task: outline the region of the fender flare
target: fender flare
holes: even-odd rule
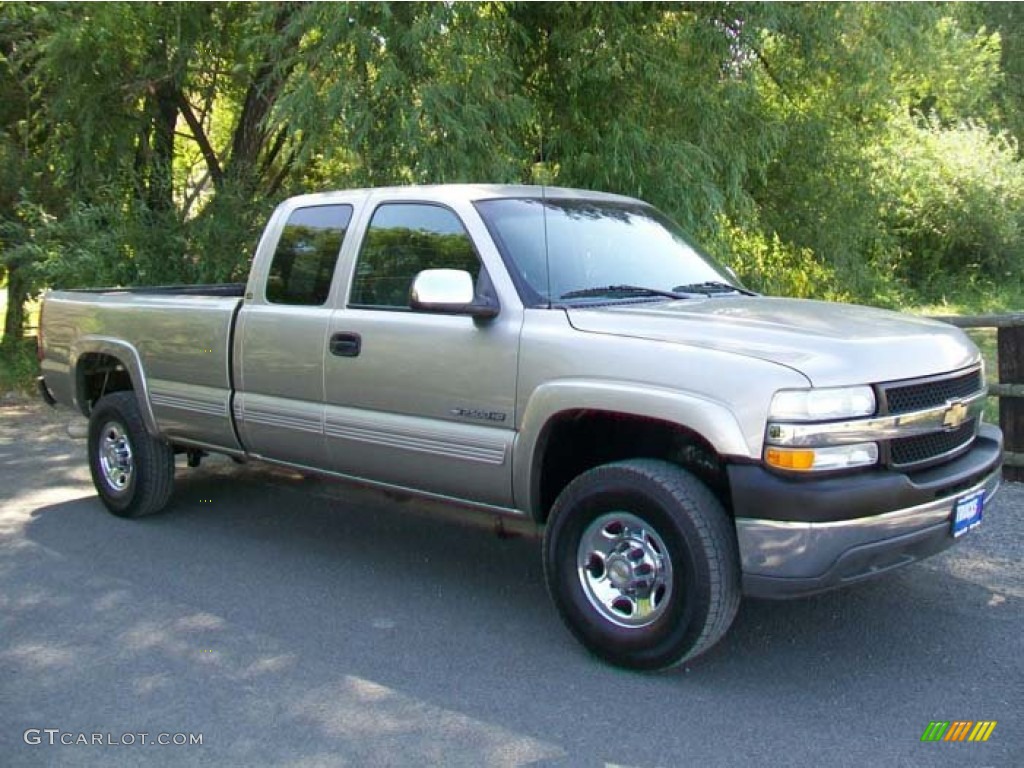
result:
[[[83,377],[79,369],[79,360],[81,356],[89,354],[103,354],[117,359],[125,368],[132,383],[142,418],[148,432],[155,437],[160,437],[160,431],[150,402],[148,385],[139,353],[133,345],[121,339],[95,335],[87,335],[79,338],[73,343],[69,351],[69,370],[74,374],[72,395],[74,406],[84,415],[88,416],[88,405],[83,398]]]
[[[540,385],[532,394],[525,409],[513,448],[513,495],[516,507],[539,519],[541,460],[549,426],[559,414],[581,410],[602,411],[657,419],[675,424],[699,435],[711,445],[720,456],[749,456],[751,448],[734,414],[723,403],[702,395],[622,381],[587,379],[562,379]]]

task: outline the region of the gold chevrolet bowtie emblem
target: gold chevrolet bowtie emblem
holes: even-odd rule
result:
[[[954,401],[949,405],[944,414],[943,421],[943,426],[950,430],[955,429],[961,425],[966,420],[968,413],[968,407],[963,403],[959,401]]]

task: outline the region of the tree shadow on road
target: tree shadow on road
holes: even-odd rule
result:
[[[279,472],[258,472],[224,463],[181,476],[168,513],[134,522],[113,518],[93,497],[39,508],[25,527],[25,545],[3,553],[4,580],[20,586],[6,597],[8,640],[0,643],[0,669],[14,667],[23,686],[62,695],[79,719],[107,711],[107,719],[141,708],[180,727],[228,720],[238,732],[225,737],[239,762],[294,757],[297,744],[326,744],[355,761],[384,752],[398,763],[439,760],[456,753],[490,764],[564,761],[569,756],[626,764],[666,764],[658,756],[684,750],[693,759],[714,761],[723,740],[754,757],[767,728],[792,720],[796,734],[836,732],[836,711],[843,712],[842,732],[906,738],[905,729],[938,717],[998,717],[979,708],[983,692],[1009,691],[1021,668],[1007,648],[1019,647],[1021,598],[921,564],[872,584],[794,602],[746,601],[728,636],[712,651],[680,672],[661,675],[624,674],[589,657],[562,628],[545,594],[537,540],[527,536],[500,539],[484,524],[453,523],[429,504]],[[574,727],[582,718],[593,733],[629,731],[632,745],[574,742]],[[288,728],[287,738],[270,746],[260,735],[271,723]],[[619,701],[659,702],[661,719],[644,707],[612,707],[610,693]],[[664,712],[686,715],[673,733],[663,727]]]

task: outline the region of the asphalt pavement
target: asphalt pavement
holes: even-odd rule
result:
[[[84,441],[67,436],[68,412],[10,403],[0,409],[0,765],[426,766],[1024,766],[1024,485],[1005,485],[979,528],[949,551],[870,584],[793,602],[744,601],[730,634],[706,656],[671,674],[636,674],[614,669],[590,657],[565,631],[544,590],[538,542],[528,529],[499,537],[490,518],[468,518],[436,505],[220,459],[193,470],[180,466],[172,507],[164,514],[133,522],[105,513],[90,484]],[[987,743],[921,742],[927,724],[934,721],[997,721]]]

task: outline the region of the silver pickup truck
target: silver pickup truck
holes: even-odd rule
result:
[[[132,518],[158,511],[171,499],[177,453],[192,467],[208,452],[261,460],[448,500],[487,514],[521,516],[542,525],[544,574],[554,603],[569,629],[591,651],[614,664],[641,669],[667,668],[705,652],[728,630],[742,596],[789,597],[851,584],[944,550],[977,524],[999,483],[1003,438],[982,419],[986,385],[980,353],[961,331],[935,322],[868,308],[755,295],[689,241],[658,211],[636,199],[569,189],[461,185],[348,191],[295,197],[277,207],[257,248],[247,285],[53,291],[43,301],[40,392],[48,401],[71,405],[89,417],[88,458],[99,497],[112,513]]]

